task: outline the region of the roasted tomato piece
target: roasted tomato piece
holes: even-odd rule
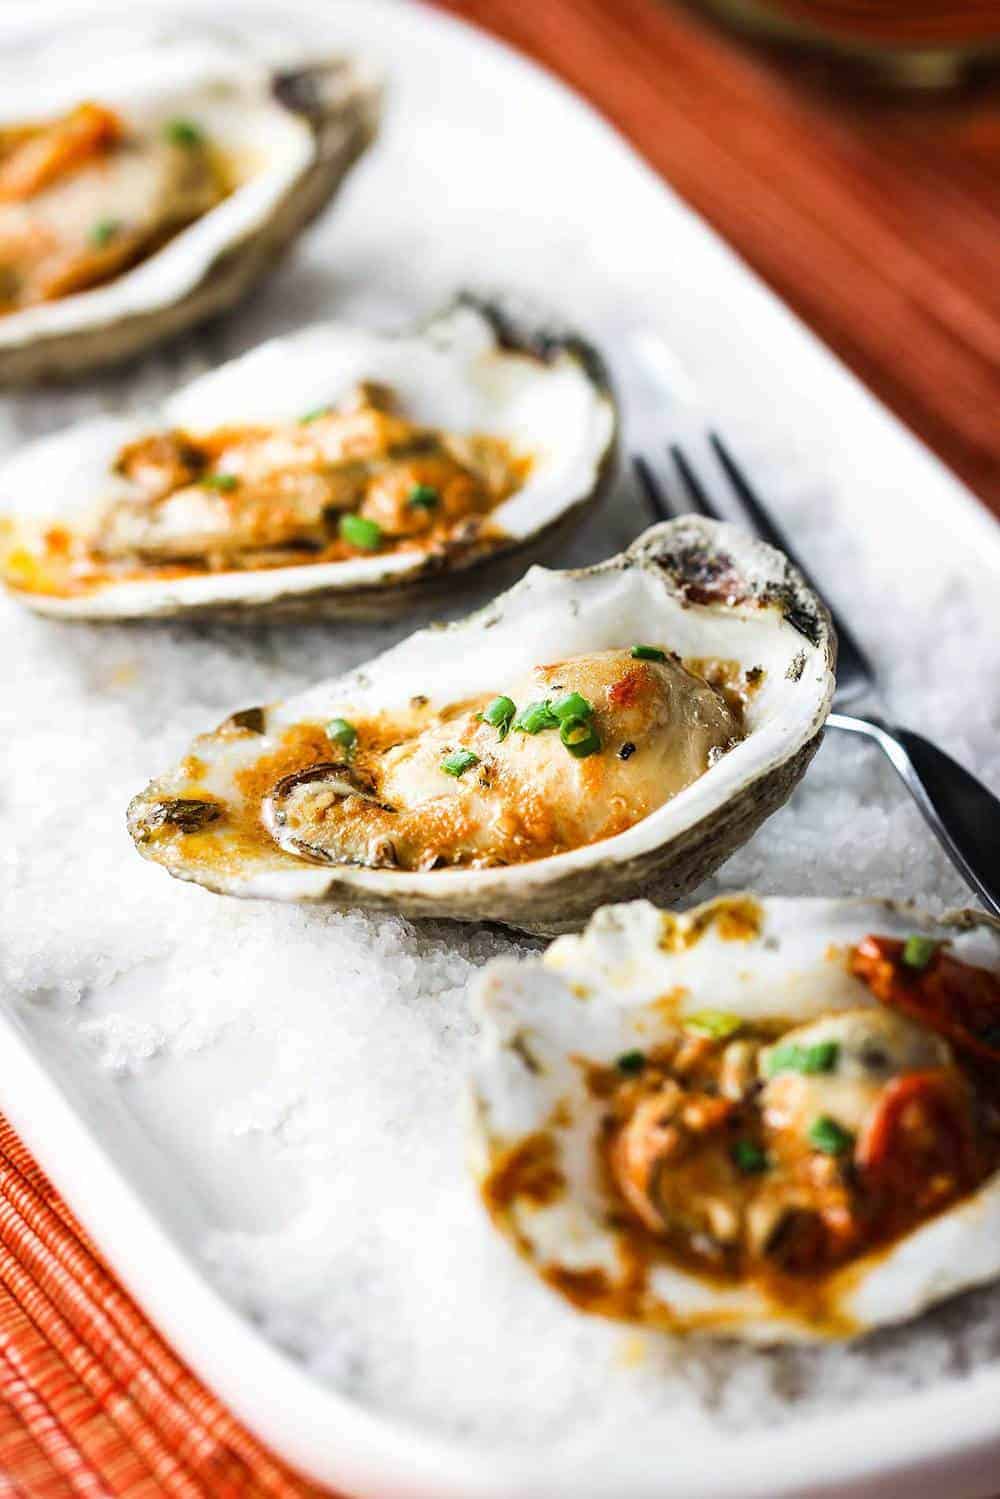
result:
[[[898,939],[868,935],[855,947],[850,960],[850,972],[865,981],[875,997],[885,1004],[897,1009],[948,1039],[960,1050],[1000,1064],[1000,976],[957,959],[940,944],[919,964],[908,963],[903,956],[908,944]]]
[[[871,1203],[873,1225],[877,1230],[886,1226],[878,1220],[907,1219],[933,1211],[976,1182],[980,1173],[971,1112],[970,1095],[959,1073],[949,1068],[901,1076],[889,1082],[856,1148],[855,1161]]]

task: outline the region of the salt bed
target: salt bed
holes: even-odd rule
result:
[[[124,1134],[113,1103],[162,1155],[162,1177],[182,1184],[191,1204],[183,1233],[220,1291],[313,1374],[371,1408],[476,1445],[551,1451],[610,1465],[621,1441],[778,1423],[940,1380],[1000,1358],[1000,1289],[977,1293],[857,1347],[770,1353],[675,1344],[577,1315],[541,1286],[490,1229],[465,1172],[460,1090],[475,1037],[463,994],[467,980],[487,958],[533,945],[499,930],[227,901],[173,881],[135,855],[123,826],[127,799],[229,710],[296,691],[393,643],[409,626],[85,627],[42,622],[4,600],[0,750],[4,837],[0,843],[0,965],[6,1002],[17,1006],[58,1075],[88,1086],[112,1149]],[[858,403],[851,445],[794,384],[777,403],[765,385],[739,379],[738,331],[728,330],[725,357],[705,354],[699,373],[734,442],[881,664],[895,711],[997,783],[1000,688],[997,563],[946,527],[888,528],[879,496],[898,476],[865,472]],[[404,149],[392,130],[334,215],[240,317],[87,387],[5,399],[0,414],[3,447],[80,415],[147,402],[180,378],[324,310],[391,323],[407,310],[426,310],[476,264],[496,270],[495,233],[465,222],[460,254],[445,233],[434,256],[420,240],[406,194],[388,204],[375,185]],[[912,897],[938,911],[968,898],[888,767],[872,749],[832,733],[794,799],[697,896],[745,886],[772,893],[876,893]],[[558,295],[563,310],[585,307],[591,331],[616,333],[652,293],[653,276],[633,275],[634,307],[606,292],[585,252],[568,258],[552,225],[544,254],[511,239],[503,265],[511,283]],[[565,562],[595,559],[621,548],[647,521],[626,484],[566,553]],[[681,328],[693,307],[672,314],[661,294],[663,326]]]

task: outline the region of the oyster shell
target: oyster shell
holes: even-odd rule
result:
[[[111,262],[92,284],[74,275],[53,278],[65,290],[0,315],[0,384],[12,384],[77,374],[119,360],[230,307],[261,277],[328,200],[375,134],[379,89],[359,67],[345,58],[322,59],[277,73],[237,49],[204,40],[176,38],[79,65],[29,91],[6,90],[0,129],[57,119],[89,99],[128,133],[120,156],[71,179],[58,203],[43,197],[6,207],[8,218],[21,214],[24,232],[79,232]],[[191,179],[191,158],[209,156],[225,189],[207,197]],[[138,224],[149,220],[148,234],[132,236],[132,212]],[[115,236],[136,244],[115,257]],[[2,248],[4,204],[0,200],[0,243]],[[7,225],[16,240],[17,221]]]
[[[548,542],[597,498],[613,464],[616,411],[596,352],[576,338],[522,329],[496,308],[465,297],[422,328],[404,335],[382,335],[331,322],[270,341],[180,389],[154,415],[98,418],[31,445],[0,466],[0,533],[4,581],[31,608],[65,617],[97,619],[314,610],[340,615],[381,617],[407,609],[415,598],[449,590],[457,570]],[[345,512],[360,503],[363,518],[373,506],[375,547],[343,542]],[[213,445],[238,476],[199,468]],[[411,489],[433,509],[410,508],[400,497],[399,483]],[[467,501],[453,508],[453,491]]]
[[[134,799],[128,825],[140,851],[178,876],[223,893],[392,909],[414,916],[498,921],[540,934],[570,929],[606,900],[656,888],[673,898],[698,885],[787,798],[817,749],[833,689],[833,639],[826,611],[781,554],[729,526],[689,516],[648,530],[622,555],[582,571],[552,572],[537,567],[487,608],[452,625],[422,630],[362,668],[256,713],[254,731],[228,724],[196,740],[187,758]],[[162,806],[209,799],[220,815],[194,836],[162,819]],[[524,732],[504,704],[538,712]],[[697,740],[697,756],[685,762],[690,739]]]
[[[932,1304],[1000,1275],[1000,1024],[1000,922],[974,911],[938,919],[888,901],[764,899],[724,897],[676,917],[643,901],[601,909],[580,936],[562,937],[539,958],[495,961],[475,980],[473,999],[484,1031],[472,1082],[475,1170],[494,1220],[541,1277],[581,1309],[658,1328],[769,1343],[851,1337],[914,1316]],[[894,953],[893,990],[885,985],[891,964],[872,954]],[[955,999],[965,983],[970,1003]]]

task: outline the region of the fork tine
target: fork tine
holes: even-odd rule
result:
[[[795,559],[787,539],[766,509],[716,432],[709,432],[709,441],[727,476],[759,536],[765,541],[785,553],[804,575],[805,570]]]
[[[633,465],[644,496],[655,518],[660,521],[673,519],[673,511],[669,503],[665,489],[650,463],[640,453],[633,456]]]
[[[678,444],[670,444],[669,452],[687,494],[694,509],[706,517],[718,520],[726,519],[711,500]]]
[[[747,515],[761,538],[782,552],[799,572],[810,587],[822,598],[822,594],[781,529],[771,518],[770,514],[717,434],[713,432],[709,434],[710,443]],[[875,680],[874,670],[864,650],[838,611],[828,604],[838,642],[838,691],[840,698],[860,685],[871,686]]]

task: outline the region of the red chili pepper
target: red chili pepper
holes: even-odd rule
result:
[[[903,962],[903,941],[868,934],[852,952],[849,971],[866,982],[874,996],[888,1006],[897,1009],[953,1042],[956,1048],[1000,1064],[1000,975],[962,962],[940,946],[923,968],[913,968]]]

